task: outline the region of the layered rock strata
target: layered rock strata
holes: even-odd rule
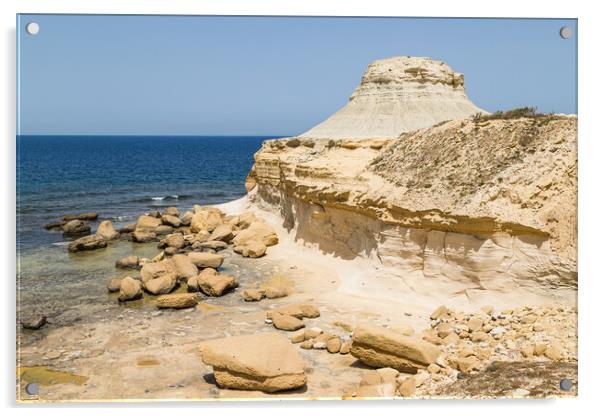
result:
[[[576,287],[576,194],[577,190],[576,117],[550,115],[545,117],[481,121],[471,118],[446,122],[427,128],[404,133],[393,139],[376,139],[360,128],[357,137],[350,139],[320,139],[301,137],[265,141],[255,156],[255,164],[247,180],[250,199],[259,206],[280,213],[283,224],[298,240],[315,245],[324,252],[347,259],[360,256],[373,259],[401,276],[412,274],[427,278],[446,278],[470,288],[509,291],[518,286],[541,289]],[[427,73],[432,61],[424,60]]]
[[[360,84],[353,93],[346,105],[324,121],[300,136],[305,138],[352,139],[379,138],[397,138],[401,133],[427,127],[446,120],[462,119],[483,111],[474,105],[465,94],[463,74],[454,71],[443,62],[422,57],[393,57],[376,61],[370,64],[364,74]]]

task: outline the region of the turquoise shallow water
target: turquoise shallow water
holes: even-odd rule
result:
[[[86,253],[68,254],[65,237],[59,232],[46,231],[42,226],[69,213],[93,211],[100,213],[99,221],[109,219],[118,227],[135,221],[136,217],[145,212],[175,205],[186,211],[195,204],[217,204],[240,198],[245,192],[244,181],[253,163],[253,155],[266,137],[74,137],[22,136],[17,138],[17,183],[18,309],[23,310],[37,310],[49,316],[69,321],[102,309],[120,307],[114,298],[107,294],[105,286],[109,278],[123,274],[113,266],[116,259],[132,254],[150,258],[157,254],[156,243],[138,244],[122,241],[111,243],[108,248]],[[99,222],[91,222],[93,232]]]

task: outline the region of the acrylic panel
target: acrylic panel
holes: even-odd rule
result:
[[[95,15],[17,15],[17,399],[24,402],[164,400],[508,398],[576,397],[577,393],[577,19],[492,19]]]

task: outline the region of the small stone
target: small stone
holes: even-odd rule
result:
[[[443,306],[439,306],[430,316],[430,319],[433,320],[439,319],[442,316],[448,313],[449,312],[448,308],[442,305]]]
[[[271,319],[273,320],[273,324],[275,328],[283,330],[291,331],[295,331],[305,326],[302,320],[289,315],[285,315],[280,313],[274,310],[271,315]]]
[[[120,290],[120,289],[122,278],[118,277],[110,279],[110,280],[107,284],[107,290],[110,292],[116,292]]]
[[[286,288],[279,287],[273,286],[267,286],[264,291],[265,295],[266,298],[271,299],[275,299],[285,297],[289,294]]]
[[[535,345],[534,349],[534,353],[536,356],[540,356],[543,355],[547,348],[547,345],[543,343],[539,343]]]
[[[21,324],[23,328],[33,330],[37,330],[39,329],[47,323],[47,319],[45,315],[39,315],[21,321]]]
[[[325,342],[317,342],[313,343],[313,349],[326,349],[327,345]]]
[[[544,355],[548,358],[553,361],[558,361],[562,360],[563,356],[562,348],[559,343],[558,343],[554,341],[545,349]]]
[[[50,351],[45,354],[44,354],[43,358],[53,360],[59,358],[62,354],[61,352],[57,351]]]
[[[525,358],[529,358],[533,357],[534,353],[534,346],[530,344],[527,344],[522,347],[520,351],[523,357]]]
[[[305,339],[307,340],[315,338],[319,335],[323,333],[323,331],[321,328],[317,327],[311,327],[313,328],[306,329],[304,333]]]
[[[300,330],[293,333],[290,338],[292,343],[300,343],[304,341],[305,339],[305,334],[304,336],[305,331],[304,330]]]
[[[468,322],[469,332],[475,332],[481,329],[483,325],[483,320],[479,318],[475,317],[472,317]]]
[[[427,371],[432,374],[435,374],[440,372],[441,368],[437,364],[433,363],[427,367]]]
[[[493,306],[489,305],[484,305],[486,306],[481,307],[481,311],[482,311],[488,315],[491,315],[494,309]]]
[[[471,341],[474,342],[481,342],[486,341],[489,339],[489,335],[481,331],[476,331],[478,332],[473,332],[470,336]]]
[[[314,344],[312,340],[306,340],[301,343],[300,342],[300,347],[304,349],[312,349]]]
[[[413,376],[411,376],[406,378],[406,379],[402,381],[397,390],[400,396],[405,397],[410,397],[414,395],[416,390],[416,382]]]
[[[512,392],[513,396],[524,397],[529,395],[530,393],[530,391],[526,389],[521,388],[517,388],[519,389],[516,389]]]
[[[329,353],[337,353],[340,351],[341,347],[341,342],[339,337],[332,337],[326,344],[326,349],[327,349]]]
[[[347,354],[351,351],[352,342],[349,340],[342,343],[339,353],[342,354]]]
[[[259,301],[264,297],[265,293],[263,290],[259,290],[247,289],[242,292],[242,296],[244,301],[248,302]]]

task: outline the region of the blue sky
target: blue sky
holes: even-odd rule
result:
[[[346,103],[368,64],[375,59],[400,55],[427,56],[445,61],[455,70],[465,74],[467,94],[479,107],[491,111],[534,105],[544,112],[576,113],[576,82],[577,20],[511,19],[316,18],[276,17],[133,16],[55,15],[20,15],[18,19],[19,134],[38,134],[243,135],[292,135],[302,133],[327,117]],[[25,32],[25,25],[32,20],[39,24],[40,32],[33,37]],[[561,26],[570,26],[575,36],[565,41],[557,34]]]

